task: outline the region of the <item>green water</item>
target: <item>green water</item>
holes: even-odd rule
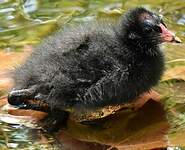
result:
[[[1,0],[0,3],[0,45],[1,49],[10,50],[16,50],[21,48],[26,45],[32,45],[37,43],[44,37],[52,32],[58,28],[62,27],[68,23],[75,22],[85,22],[104,17],[118,17],[128,9],[136,6],[141,5],[159,12],[165,16],[165,20],[170,27],[178,32],[178,33],[184,40],[185,36],[185,31],[184,27],[185,21],[185,0],[157,0],[153,1],[149,0],[54,0],[50,1],[42,0]]]
[[[0,50],[5,51],[21,51],[26,46],[34,45],[40,42],[45,37],[58,29],[68,25],[68,24],[75,23],[85,22],[103,18],[117,18],[128,9],[137,6],[144,6],[164,15],[164,19],[169,28],[175,31],[180,38],[185,42],[185,0],[153,0],[155,1],[147,0],[0,0]],[[44,134],[47,139],[48,144],[40,144],[39,142],[42,138],[43,134],[39,130],[27,128],[23,126],[4,123],[0,121],[0,149],[44,149],[58,149],[56,142],[51,135],[46,133]],[[170,45],[166,44],[164,47],[167,57],[167,61],[178,59],[185,59],[185,44],[178,45]],[[178,64],[167,63],[167,68],[171,68]],[[179,65],[185,66],[185,61],[180,61]]]

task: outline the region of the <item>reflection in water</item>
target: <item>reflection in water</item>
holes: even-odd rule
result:
[[[0,149],[7,149],[5,148],[12,149],[10,148],[17,149],[23,149],[27,147],[31,148],[29,149],[44,148],[49,149],[51,146],[48,144],[54,141],[49,140],[51,141],[48,140],[49,139],[52,137],[45,136],[47,137],[42,136],[45,135],[39,131],[39,130],[27,128],[23,126],[14,124],[10,124],[8,125],[2,122],[0,124]],[[48,138],[47,140],[46,139],[47,138]],[[46,143],[47,142],[47,145]]]

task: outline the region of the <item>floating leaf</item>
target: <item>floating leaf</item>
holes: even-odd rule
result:
[[[166,81],[175,79],[178,80],[184,80],[185,82],[185,67],[183,66],[179,67],[175,67],[167,70],[163,76],[162,81]]]

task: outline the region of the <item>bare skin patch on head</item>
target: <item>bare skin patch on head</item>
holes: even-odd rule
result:
[[[152,20],[153,16],[152,18],[152,15],[147,12],[143,12],[145,13],[141,13],[139,16],[139,21],[142,22],[147,19],[148,20]]]

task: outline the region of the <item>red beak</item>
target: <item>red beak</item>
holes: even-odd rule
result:
[[[179,37],[176,36],[173,32],[169,30],[162,24],[160,24],[160,27],[162,31],[161,36],[162,42],[170,42],[181,43],[182,42]]]

